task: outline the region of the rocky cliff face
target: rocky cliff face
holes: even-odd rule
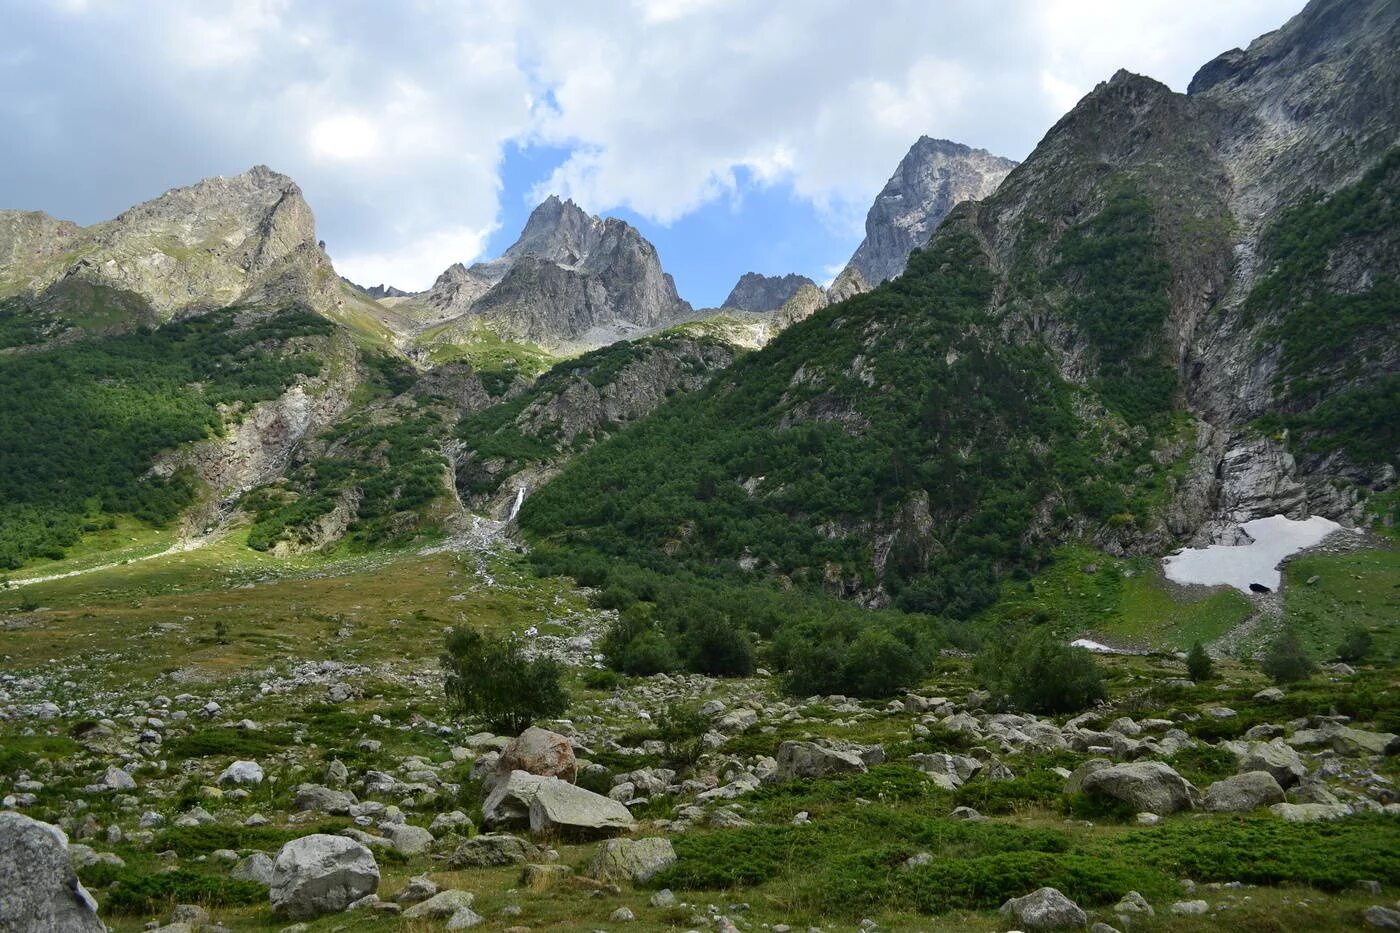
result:
[[[710,338],[676,334],[606,348],[557,367],[513,402],[464,421],[453,457],[458,489],[463,501],[501,520],[509,516],[520,489],[530,494],[548,481],[568,459],[615,431],[650,414],[670,397],[698,390],[735,359],[735,350],[727,344]]]
[[[7,293],[40,297],[97,289],[140,298],[155,320],[166,320],[177,314],[229,306],[256,294],[267,300],[297,299],[322,308],[338,300],[329,286],[330,266],[315,237],[314,219],[298,187],[287,177],[260,165],[240,175],[207,179],[132,208],[113,219],[85,229],[38,214],[0,213],[0,287]]]
[[[786,303],[804,286],[816,286],[812,279],[794,273],[783,276],[768,276],[749,271],[740,278],[723,303],[722,308],[755,312],[765,312],[777,310]]]
[[[679,320],[691,313],[690,305],[679,298],[672,278],[663,271],[654,247],[634,228],[619,219],[591,217],[572,202],[552,196],[534,210],[519,238],[500,258],[468,267],[457,264],[445,271],[430,290],[403,302],[398,309],[415,317],[420,329],[467,318],[481,323],[504,338],[534,343],[549,349],[575,349],[599,346]]]
[[[911,251],[924,245],[940,222],[956,204],[968,200],[978,200],[990,194],[1017,163],[955,142],[922,137],[913,145],[873,203],[866,220],[866,236],[831,290],[835,301],[866,290],[902,272]]]

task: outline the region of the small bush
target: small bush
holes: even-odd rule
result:
[[[709,721],[696,707],[672,703],[666,706],[656,720],[658,738],[666,744],[666,755],[669,763],[680,772],[693,767],[704,752],[703,737],[709,728]]]
[[[979,653],[974,666],[974,672],[982,686],[992,694],[994,703],[1004,708],[1041,713],[1061,713],[1076,712],[1106,698],[1107,694],[1100,671],[1090,651],[1072,647],[1059,640],[1049,628],[1037,628],[1023,634],[996,639]]]
[[[1286,627],[1275,639],[1266,651],[1260,663],[1261,670],[1279,684],[1292,683],[1306,679],[1315,669],[1315,665],[1308,655],[1295,631]]]
[[[615,689],[621,682],[619,675],[614,670],[594,668],[585,672],[582,677],[583,685],[589,689],[607,691]]]
[[[1373,642],[1370,632],[1363,625],[1355,625],[1347,630],[1338,649],[1338,657],[1340,661],[1350,664],[1357,664],[1362,662],[1369,656]]]
[[[1054,808],[1059,804],[1066,781],[1053,772],[1039,771],[1007,781],[975,779],[959,787],[954,793],[954,804],[960,806],[969,806],[985,814],[1009,814],[1024,806]]]
[[[628,641],[615,656],[615,664],[622,672],[635,676],[647,676],[674,671],[679,667],[680,661],[670,640],[658,631],[647,631]]]
[[[529,727],[536,719],[558,717],[568,709],[569,701],[561,682],[562,668],[552,659],[527,657],[519,640],[513,636],[501,639],[488,637],[468,628],[456,627],[449,632],[441,662],[446,672],[445,691],[449,704],[460,713],[481,719],[494,731],[516,734]]]
[[[1189,678],[1193,681],[1199,683],[1211,680],[1214,676],[1214,669],[1212,660],[1205,650],[1200,641],[1195,641],[1192,646],[1186,658],[1186,665]]]
[[[174,760],[209,757],[255,758],[276,753],[291,743],[291,734],[285,730],[251,730],[218,727],[205,729],[172,739],[164,744],[162,751]]]

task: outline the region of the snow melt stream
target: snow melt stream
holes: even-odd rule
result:
[[[1166,578],[1181,584],[1229,585],[1249,594],[1251,584],[1260,584],[1276,590],[1281,583],[1280,563],[1288,556],[1317,544],[1342,526],[1321,516],[1314,516],[1300,521],[1277,515],[1245,522],[1241,527],[1252,541],[1243,545],[1213,545],[1205,548],[1185,549],[1163,559]]]

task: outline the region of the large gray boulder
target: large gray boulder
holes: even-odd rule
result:
[[[645,883],[677,861],[677,856],[670,841],[662,837],[649,837],[640,839],[610,839],[600,847],[587,871],[589,877],[606,881],[618,881],[629,880],[635,883]]]
[[[1085,927],[1088,917],[1080,907],[1056,889],[1051,887],[1042,887],[1033,893],[1006,901],[1000,908],[1000,914],[1007,919],[1014,919],[1021,928],[1032,931],[1071,929]]]
[[[487,827],[524,826],[529,824],[530,805],[536,794],[539,786],[546,778],[516,769],[498,780],[482,804],[483,822]]]
[[[1284,802],[1285,798],[1283,790],[1273,775],[1266,771],[1251,771],[1215,782],[1207,789],[1204,801],[1205,809],[1214,812],[1248,812],[1263,806]]]
[[[633,830],[636,824],[630,812],[622,803],[554,778],[543,778],[537,787],[529,811],[530,829],[539,833],[562,833],[572,835],[609,835]]]
[[[464,840],[447,859],[447,865],[454,869],[473,867],[496,867],[524,863],[543,858],[544,854],[542,849],[530,842],[510,834],[486,833]]]
[[[841,773],[863,773],[867,771],[866,764],[858,754],[822,747],[810,742],[796,741],[785,741],[779,747],[777,757],[777,780],[782,781]]]
[[[379,868],[370,849],[347,837],[322,834],[314,834],[290,841],[283,846],[275,860],[269,894],[273,914],[278,918],[299,920],[342,911],[354,901],[376,892],[379,881]]]
[[[1268,742],[1259,742],[1251,744],[1240,759],[1239,768],[1241,772],[1264,771],[1272,775],[1281,787],[1287,788],[1298,783],[1307,776],[1308,771],[1297,751],[1281,738],[1276,738]]]
[[[407,920],[430,919],[447,919],[465,908],[471,908],[474,902],[474,894],[463,890],[449,889],[436,894],[426,900],[403,911],[402,917]]]
[[[335,790],[319,784],[299,784],[295,789],[293,807],[294,811],[316,811],[336,815],[346,815],[357,801],[353,794],[345,791]]]
[[[1128,803],[1140,812],[1148,812],[1164,815],[1194,808],[1199,799],[1199,791],[1169,766],[1160,762],[1145,761],[1114,765],[1094,771],[1083,778],[1082,787],[1085,793],[1102,795]]]
[[[262,884],[270,886],[274,877],[274,863],[271,857],[262,852],[256,852],[251,854],[236,865],[230,872],[230,877],[239,880],[255,881]]]
[[[97,933],[107,928],[97,917],[97,904],[80,883],[70,863],[67,837],[60,828],[16,813],[0,813],[0,932],[9,933],[40,931],[47,933]]]
[[[537,727],[530,727],[509,743],[501,753],[496,766],[498,776],[504,777],[517,770],[540,776],[555,777],[572,782],[577,776],[577,763],[571,742],[566,736]]]

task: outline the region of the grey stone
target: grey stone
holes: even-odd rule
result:
[[[538,833],[563,832],[573,834],[593,835],[629,832],[636,827],[635,821],[625,806],[607,797],[554,778],[543,778],[540,782],[530,803],[529,818],[531,830]]]
[[[1160,762],[1146,761],[1114,765],[1094,771],[1083,778],[1082,788],[1085,793],[1100,794],[1129,803],[1138,811],[1147,811],[1158,814],[1169,814],[1194,808],[1199,796],[1198,791],[1172,768]]]
[[[1204,801],[1205,810],[1215,812],[1248,812],[1262,806],[1285,802],[1284,792],[1272,774],[1266,771],[1251,771],[1215,782],[1208,787]]]
[[[1269,741],[1251,744],[1240,759],[1239,768],[1241,772],[1265,771],[1271,774],[1282,788],[1287,788],[1296,784],[1306,776],[1308,772],[1297,751],[1282,739],[1276,738]]]
[[[489,827],[529,825],[530,805],[545,778],[517,770],[498,780],[485,799],[482,806],[483,823]]]
[[[273,858],[262,852],[254,852],[244,859],[230,871],[230,877],[240,880],[255,881],[262,884],[270,886],[275,875]]]
[[[516,770],[539,776],[555,777],[572,782],[577,776],[577,762],[571,742],[566,736],[537,727],[529,727],[503,749],[496,764],[497,773],[503,777]]]
[[[419,875],[411,878],[405,886],[394,898],[395,902],[406,906],[424,902],[438,893],[438,885],[425,875]]]
[[[466,891],[451,889],[439,892],[426,900],[403,911],[402,916],[405,920],[428,919],[445,919],[451,917],[459,910],[472,907],[475,895]]]
[[[777,758],[777,780],[784,781],[800,778],[816,777],[834,773],[865,773],[868,769],[862,758],[855,753],[826,748],[810,742],[786,741],[779,746]]]
[[[447,863],[453,868],[503,866],[513,864],[520,864],[542,857],[542,850],[532,843],[510,834],[488,833],[473,837],[462,842],[448,858]]]
[[[646,883],[659,872],[676,863],[677,856],[670,841],[662,837],[648,837],[640,839],[610,839],[600,846],[586,873],[588,877],[608,881],[630,880],[635,883]]]
[[[22,933],[26,931],[49,931],[53,933],[100,933],[106,926],[98,919],[96,903],[80,883],[70,862],[67,837],[59,828],[16,813],[0,813],[0,914],[0,930]]]
[[[1017,921],[1022,928],[1031,931],[1083,928],[1087,922],[1087,915],[1080,907],[1053,887],[1043,887],[1023,897],[1009,899],[1000,907],[1000,913],[1003,917]]]
[[[1368,926],[1375,929],[1388,930],[1400,930],[1400,910],[1393,909],[1378,905],[1366,908],[1363,912],[1363,917]]]
[[[290,841],[283,846],[275,858],[269,896],[273,914],[280,918],[299,920],[344,910],[351,902],[377,891],[380,870],[370,849],[349,838],[324,834],[314,834]]]
[[[1309,822],[1335,820],[1351,815],[1353,809],[1343,804],[1301,803],[1302,804],[1286,803],[1273,804],[1269,809],[1274,814],[1289,822]]]
[[[357,801],[353,794],[314,784],[304,784],[296,786],[292,809],[299,812],[316,811],[336,815],[347,815]]]
[[[264,779],[264,772],[262,768],[256,761],[244,760],[238,760],[230,764],[220,775],[218,779],[218,784],[251,785],[261,784]]]
[[[426,852],[434,843],[434,836],[428,830],[407,824],[381,823],[380,829],[384,836],[389,839],[393,848],[402,854],[410,856]]]

